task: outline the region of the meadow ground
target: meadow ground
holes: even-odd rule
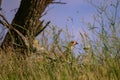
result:
[[[107,42],[105,44],[103,40],[99,38],[99,41],[97,41],[93,43],[89,42],[89,40],[84,38],[86,37],[85,36],[81,34],[81,35],[84,39],[84,40],[88,40],[88,42],[82,42],[82,44],[89,44],[89,47],[80,47],[83,49],[82,53],[78,51],[79,54],[76,56],[74,51],[69,51],[69,49],[66,53],[70,55],[66,57],[63,57],[59,54],[64,54],[66,48],[68,47],[62,47],[64,46],[61,44],[56,44],[59,43],[61,41],[58,37],[54,39],[52,44],[44,44],[43,43],[44,47],[50,45],[49,46],[49,48],[46,47],[46,50],[42,51],[39,51],[40,55],[33,53],[29,54],[29,56],[25,58],[19,51],[20,50],[13,50],[10,48],[3,51],[4,50],[0,49],[0,80],[119,80],[120,78],[120,56],[119,49],[120,47],[119,42],[120,44],[119,39],[118,37],[113,37],[112,39],[107,38]],[[57,35],[58,36],[60,35],[54,34],[55,36]],[[67,44],[63,45],[65,46],[67,46]],[[99,45],[101,44],[102,46]]]

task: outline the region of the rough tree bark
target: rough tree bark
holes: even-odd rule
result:
[[[0,0],[0,9],[1,11],[1,6],[2,0]]]
[[[38,35],[41,31],[45,29],[45,28],[49,23],[49,22],[44,26],[42,26],[43,21],[41,21],[39,20],[48,5],[52,3],[55,0],[21,0],[21,3],[19,8],[13,20],[11,25],[9,25],[13,27],[11,28],[10,26],[9,31],[9,33],[7,35],[3,44],[3,46],[7,47],[8,46],[18,46],[18,44],[20,48],[20,46],[25,47],[27,46],[28,47],[26,40],[30,42],[27,43],[32,42],[33,38]]]

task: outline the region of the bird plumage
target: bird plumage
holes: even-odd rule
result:
[[[71,61],[71,58],[75,57],[74,56],[72,52],[73,47],[78,44],[77,41],[72,41],[70,42],[69,42],[67,47],[66,48],[66,49],[60,57],[62,61],[63,60]]]

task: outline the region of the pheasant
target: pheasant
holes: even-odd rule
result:
[[[71,41],[66,48],[66,50],[62,53],[64,54],[60,55],[60,59],[63,61],[64,60],[71,60],[69,59],[74,57],[74,55],[72,53],[72,48],[73,50],[74,46],[78,44],[76,41]]]

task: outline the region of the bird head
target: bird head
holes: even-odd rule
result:
[[[72,41],[70,42],[72,46],[74,46],[78,44],[78,42],[76,41]]]
[[[79,43],[76,41],[72,41],[68,44],[68,47],[71,51],[73,47]]]

